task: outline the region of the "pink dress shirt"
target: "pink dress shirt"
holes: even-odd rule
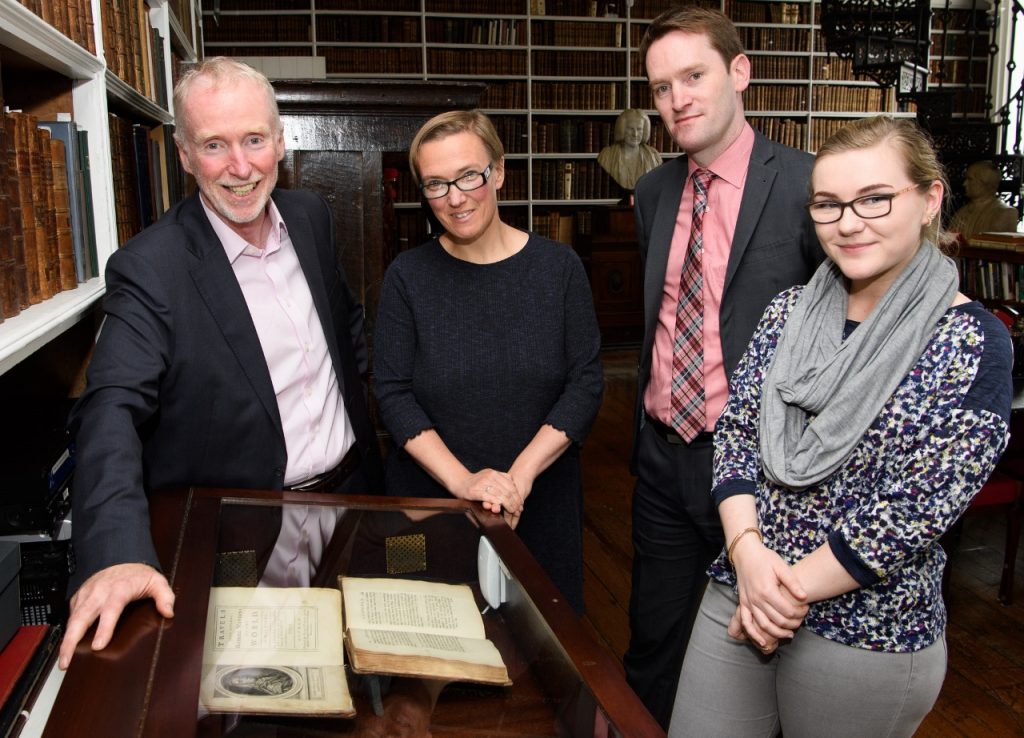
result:
[[[267,203],[271,226],[265,249],[258,248],[234,232],[203,201],[204,210],[226,253],[249,309],[269,370],[277,401],[286,444],[287,464],[284,480],[285,486],[305,481],[336,466],[356,441],[344,406],[323,329],[313,303],[310,290],[285,224],[273,202]],[[244,433],[236,440],[245,443]]]
[[[709,188],[708,205],[703,221],[703,372],[705,387],[706,431],[712,431],[726,403],[728,390],[721,345],[719,318],[726,271],[755,137],[752,127],[745,125],[739,136],[708,168],[715,176]],[[683,190],[667,263],[662,300],[653,344],[651,374],[644,396],[644,407],[649,415],[670,426],[671,416],[672,349],[681,273],[689,239],[693,204],[693,173],[699,166],[690,158],[687,180]]]

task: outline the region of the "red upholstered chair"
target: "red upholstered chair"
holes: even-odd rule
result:
[[[1007,528],[1004,559],[998,597],[1001,604],[1008,605],[1012,603],[1016,559],[1022,524],[1021,486],[1019,479],[1024,479],[1024,459],[1013,458],[1000,463],[999,470],[995,471],[969,506],[964,516],[984,512],[1000,513],[1006,516]],[[963,517],[961,517],[939,541],[949,556],[943,578],[943,595],[947,593],[954,555],[962,537]],[[1019,466],[1023,476],[1017,476],[1014,461]]]

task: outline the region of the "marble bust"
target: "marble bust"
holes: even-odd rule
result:
[[[624,189],[632,191],[638,179],[644,174],[662,163],[661,154],[647,143],[650,137],[651,124],[649,118],[639,109],[630,108],[623,111],[616,119],[614,130],[614,143],[603,148],[599,153],[598,164]]]
[[[1009,232],[1017,230],[1019,218],[1017,210],[1003,202],[996,194],[1001,177],[997,168],[989,161],[980,161],[969,165],[963,184],[969,202],[954,213],[947,229],[959,233],[966,239],[983,232]]]

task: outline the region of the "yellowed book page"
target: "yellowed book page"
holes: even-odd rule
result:
[[[317,714],[352,715],[354,710],[345,677],[342,641],[340,592],[334,589],[214,587],[211,591],[204,647],[203,671],[200,696],[201,706],[212,712],[248,712],[270,714]]]
[[[345,627],[350,630],[369,629],[384,631],[413,631],[429,635],[455,635],[465,639],[486,639],[483,622],[469,586],[463,585],[452,585],[411,580],[342,577],[345,614]]]
[[[352,646],[359,651],[407,657],[429,657],[504,668],[504,661],[493,643],[485,639],[475,639],[408,631],[357,629],[349,628],[348,633]]]

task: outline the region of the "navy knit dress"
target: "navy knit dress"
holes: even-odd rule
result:
[[[404,449],[405,442],[433,427],[450,450],[472,473],[487,467],[506,472],[544,423],[566,433],[573,443],[534,483],[516,531],[574,609],[582,613],[582,499],[578,451],[599,409],[603,388],[599,351],[600,341],[589,284],[578,256],[567,246],[531,234],[525,246],[514,255],[493,264],[475,264],[452,257],[436,239],[399,255],[386,272],[380,300],[374,350],[375,389],[383,421],[396,444],[386,463],[386,492],[392,496],[449,497],[449,492],[430,477]]]

